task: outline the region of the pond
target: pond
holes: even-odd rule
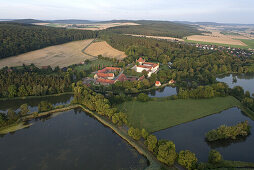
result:
[[[33,125],[28,128],[0,137],[0,151],[1,169],[24,169],[28,170],[39,169],[50,169],[54,170],[59,169],[108,169],[112,170],[117,169],[143,169],[148,166],[147,160],[123,140],[109,128],[103,125],[92,117],[91,117],[80,109],[76,109],[60,113],[62,114],[47,119],[35,121]]]
[[[34,112],[38,111],[38,104],[42,101],[46,101],[50,102],[53,106],[61,105],[70,104],[71,100],[73,100],[73,95],[60,95],[60,96],[42,97],[35,98],[29,99],[17,99],[2,101],[0,99],[0,112],[7,112],[8,109],[12,109],[15,111],[23,104],[25,103],[28,104],[30,112]]]
[[[177,94],[177,90],[176,87],[167,86],[156,90],[153,90],[147,93],[149,97],[154,97],[158,98],[172,96],[172,95],[176,95]]]
[[[234,141],[223,141],[212,143],[207,143],[205,140],[205,134],[212,129],[215,129],[224,124],[229,126],[235,125],[240,122],[247,120],[251,126],[251,132],[254,133],[254,121],[249,118],[242,113],[240,109],[236,108],[231,108],[220,113],[216,114],[186,123],[163,130],[153,133],[160,139],[165,139],[173,141],[175,143],[177,151],[184,150],[189,150],[195,153],[198,159],[202,161],[207,161],[209,152],[211,149],[215,149],[220,152],[223,156],[225,160],[245,161],[250,162],[254,162],[254,146],[253,148],[254,140],[254,135],[252,134],[246,137],[240,138]]]
[[[251,95],[252,94],[254,93],[254,87],[253,89],[254,83],[254,74],[248,75],[241,74],[236,75],[230,74],[230,75],[222,77],[217,78],[216,80],[220,82],[224,82],[227,83],[230,88],[232,88],[236,86],[242,86],[245,91],[249,91]],[[233,77],[235,77],[237,81],[235,82],[233,81]]]

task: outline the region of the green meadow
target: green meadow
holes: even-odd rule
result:
[[[226,97],[218,97],[210,99],[180,99],[176,100],[150,101],[146,102],[132,101],[126,102],[118,106],[119,109],[127,113],[128,117],[128,121],[130,125],[135,127],[147,129],[149,132],[153,132],[168,128],[177,125],[197,119],[213,114],[218,113],[229,108],[237,106],[241,106],[240,102],[232,96]]]

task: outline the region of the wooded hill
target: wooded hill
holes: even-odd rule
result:
[[[118,27],[113,27],[106,30],[106,32],[111,32],[121,34],[137,34],[141,35],[160,36],[165,36],[178,38],[182,38],[186,36],[193,35],[197,35],[202,33],[198,30],[196,26],[189,25],[177,23],[166,21],[151,21],[143,20],[141,21],[128,21],[130,22],[134,22],[141,25],[120,26]]]
[[[42,26],[38,26],[18,23],[0,22],[0,59],[8,57],[43,48],[49,46],[61,44],[72,41],[79,40],[94,38],[97,36],[97,32],[93,31],[77,30],[73,30],[62,28],[57,28]]]

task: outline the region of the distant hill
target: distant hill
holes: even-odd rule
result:
[[[186,36],[193,35],[201,34],[202,32],[197,29],[197,26],[190,25],[186,24],[178,23],[167,21],[162,21],[142,20],[138,20],[134,21],[130,20],[115,20],[112,22],[133,22],[141,25],[138,25],[113,27],[106,30],[106,32],[109,32],[121,34],[137,34],[142,35],[161,36],[165,36],[178,38],[182,38]]]
[[[47,20],[46,22],[52,23],[56,23],[71,24],[90,24],[98,22],[101,22],[99,21],[84,20],[80,20],[72,19],[69,19],[65,20]]]
[[[11,20],[8,22],[12,22],[25,24],[40,23],[46,23],[46,22],[42,20],[30,19],[19,19],[15,20]]]
[[[208,25],[213,26],[254,26],[254,24],[245,24],[229,23],[224,23],[208,22],[197,22],[181,21],[172,21],[175,23],[185,24],[192,25],[196,25],[194,24],[199,25],[201,25],[210,26]]]

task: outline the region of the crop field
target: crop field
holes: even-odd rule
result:
[[[111,58],[115,58],[119,60],[120,60],[126,57],[126,54],[123,52],[116,49],[112,47],[105,41],[99,41],[101,42],[96,42],[91,44],[85,51],[85,53],[89,54],[93,56],[103,55],[101,56]]]
[[[153,132],[168,128],[174,126],[197,119],[213,114],[218,113],[231,107],[240,106],[240,102],[233,97],[229,96],[227,97],[218,97],[210,99],[183,99],[175,100],[153,101],[144,102],[134,101],[126,102],[118,106],[119,109],[127,113],[128,117],[128,121],[132,126],[140,128],[146,128],[149,132]]]
[[[235,39],[233,39],[229,37],[226,35],[221,36],[207,35],[191,35],[193,36],[189,36],[188,35],[187,40],[196,41],[198,41],[214,43],[222,44],[233,45],[243,46],[247,46],[246,44],[239,40]]]
[[[0,68],[7,66],[20,66],[24,64],[28,65],[32,63],[39,67],[42,66],[46,66],[50,65],[52,67],[57,67],[55,66],[63,67],[79,63],[87,59],[91,59],[92,57],[83,53],[82,52],[83,49],[90,44],[93,40],[94,39],[90,39],[88,40],[75,41],[73,42],[67,43],[60,45],[52,46],[38,50],[37,50],[23,54],[3,59],[0,60]]]

